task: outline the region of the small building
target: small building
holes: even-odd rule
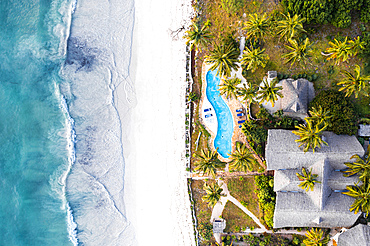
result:
[[[357,176],[348,177],[344,177],[340,171],[346,168],[343,162],[350,162],[352,155],[357,154],[360,156],[364,156],[364,149],[358,141],[355,136],[339,135],[329,132],[324,132],[323,135],[329,146],[323,146],[314,153],[310,152],[304,153],[302,148],[294,141],[299,138],[289,130],[270,129],[268,133],[268,137],[266,149],[266,161],[268,170],[275,170],[274,183],[274,190],[276,193],[276,203],[274,217],[274,228],[293,227],[349,227],[353,225],[359,216],[348,210],[354,201],[354,198],[342,194],[347,185],[352,185],[359,180]],[[321,183],[316,183],[313,191],[306,191],[297,186],[301,183],[295,173],[301,173],[302,166],[314,174],[318,174],[317,180]]]
[[[370,137],[370,125],[368,125],[360,124],[359,127],[360,127],[358,131],[358,135],[362,137]]]
[[[358,225],[346,231],[339,235],[337,243],[338,246],[355,246],[353,245],[360,246],[370,246],[370,226],[361,224]]]
[[[213,222],[213,233],[223,233],[223,231],[226,227],[226,221],[223,219],[215,219]]]
[[[302,78],[295,80],[291,78],[280,80],[277,86],[284,88],[280,91],[283,97],[278,99],[275,103],[273,108],[270,102],[261,104],[272,113],[282,109],[285,115],[303,119],[308,116],[308,107],[309,103],[314,99],[315,93],[313,83],[307,80]],[[267,81],[269,83],[277,77],[276,71],[268,71]]]

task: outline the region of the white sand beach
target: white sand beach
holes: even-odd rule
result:
[[[124,122],[122,129],[123,153],[125,160],[125,204],[128,221],[133,225],[138,245],[195,245],[190,206],[190,202],[188,197],[185,170],[185,85],[185,42],[181,37],[184,31],[177,36],[172,36],[171,32],[188,25],[191,17],[191,0],[135,0],[135,19],[130,77],[136,94],[136,106],[128,111],[126,105],[125,88],[118,87],[116,93],[116,101],[121,118],[128,118],[131,122]]]

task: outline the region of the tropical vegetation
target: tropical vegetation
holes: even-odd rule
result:
[[[282,90],[282,87],[277,85],[279,81],[276,79],[272,80],[269,84],[265,78],[263,81],[263,85],[261,86],[260,87],[258,94],[259,94],[257,98],[260,102],[261,104],[264,102],[270,102],[272,106],[273,108],[275,103],[278,99],[278,97],[282,98],[283,96],[280,90]]]
[[[364,182],[369,182],[370,180],[370,153],[369,155],[370,145],[367,150],[367,152],[363,160],[358,154],[352,156],[351,159],[355,159],[355,161],[353,162],[349,162],[343,163],[349,168],[346,170],[342,171],[344,176],[346,177],[358,174],[359,175],[359,179]]]
[[[195,166],[195,171],[202,173],[202,175],[209,175],[213,177],[215,177],[218,169],[225,167],[225,163],[224,163],[218,159],[218,157],[217,148],[214,152],[209,150],[205,151],[202,149],[200,155],[196,154],[195,155],[199,160],[195,163],[196,167]]]
[[[357,55],[357,54],[362,52],[365,48],[366,42],[361,40],[360,36],[359,36],[354,39],[355,40],[350,40],[349,43],[350,49],[352,50],[352,54],[353,56]]]
[[[312,167],[308,172],[303,166],[302,169],[302,174],[298,173],[296,173],[297,176],[301,182],[298,186],[304,190],[309,191],[309,190],[313,191],[315,183],[321,183],[321,182],[317,180],[318,175],[316,174],[312,174]]]
[[[203,188],[206,193],[202,198],[203,201],[207,202],[209,207],[213,208],[216,204],[221,198],[223,189],[219,186],[217,182],[216,182],[209,184],[205,183]]]
[[[283,59],[284,57],[286,59],[286,63],[291,62],[291,66],[292,65],[296,62],[305,64],[309,62],[309,60],[311,48],[310,49],[311,44],[308,38],[307,38],[302,42],[304,43],[300,44],[294,39],[289,39],[288,42],[289,42],[291,46],[286,46],[286,47],[290,52],[283,55]]]
[[[219,84],[219,89],[220,95],[225,95],[226,98],[229,99],[235,98],[236,99],[238,95],[238,87],[237,87],[241,82],[242,81],[238,78],[234,76],[234,78],[226,79],[224,79],[222,84],[220,86]]]
[[[260,49],[259,47],[255,49],[250,50],[247,46],[243,52],[243,55],[241,60],[241,64],[246,66],[247,71],[248,70],[251,70],[252,73],[256,71],[258,67],[262,67],[263,68],[265,67],[267,63],[269,58],[267,54],[263,53],[265,52],[265,49]]]
[[[323,111],[331,112],[330,113],[332,116],[327,120],[327,130],[339,135],[353,135],[357,133],[358,129],[357,125],[358,119],[358,115],[354,105],[349,98],[344,96],[344,94],[336,90],[330,89],[332,90],[324,90],[318,93],[311,103],[309,105],[309,110],[313,111],[313,108],[319,109],[321,107]]]
[[[190,30],[186,31],[186,33],[185,37],[187,41],[187,44],[190,44],[190,49],[194,49],[199,50],[204,47],[206,47],[207,44],[213,37],[208,29],[210,24],[208,20],[203,26],[200,26],[199,22],[197,23],[193,23]]]
[[[248,88],[244,83],[243,87],[239,88],[238,92],[238,96],[242,98],[241,100],[248,105],[248,109],[251,103],[255,102],[257,91],[258,93],[259,87],[257,86],[255,86],[250,83]]]
[[[262,217],[261,222],[265,224],[268,228],[273,228],[273,218],[275,206],[276,197],[276,193],[273,190],[274,183],[273,182],[273,177],[271,176],[267,176],[261,175],[259,176],[255,176],[255,183],[257,187],[258,188],[254,191],[257,195],[259,203],[259,207],[262,214]]]
[[[249,14],[248,19],[245,23],[245,27],[244,28],[247,32],[247,38],[259,38],[263,39],[270,31],[270,27],[271,25],[270,18],[266,16],[268,15],[266,13],[262,14],[258,14],[254,13],[256,14]]]
[[[370,76],[362,76],[361,70],[360,66],[356,65],[354,71],[355,71],[355,75],[345,70],[341,71],[344,77],[345,78],[336,84],[340,87],[339,91],[345,91],[345,96],[348,97],[354,94],[357,99],[360,93],[361,94],[365,96],[369,96],[370,80]]]
[[[298,129],[293,131],[293,133],[299,137],[299,139],[295,140],[298,144],[299,142],[299,147],[303,146],[303,152],[307,152],[310,148],[314,153],[316,148],[321,148],[322,144],[329,145],[324,141],[321,136],[323,131],[327,128],[327,124],[323,123],[319,124],[315,124],[311,119],[305,118],[306,124],[301,124],[296,127]]]
[[[310,120],[315,124],[321,124],[323,123],[329,126],[330,124],[330,120],[333,116],[330,112],[329,110],[325,110],[319,105],[320,106],[316,109],[314,106],[311,110],[309,110],[310,117],[308,117],[306,118]]]
[[[304,24],[305,19],[296,14],[292,16],[291,16],[289,12],[288,14],[282,14],[282,19],[278,21],[276,26],[277,34],[281,36],[283,39],[287,40],[295,38],[297,38],[301,33],[306,32],[303,27],[303,22]]]
[[[370,98],[366,96],[366,90],[362,89],[357,98],[354,91],[346,97],[347,91],[344,85],[339,84],[345,76],[341,71],[347,71],[356,77],[354,69],[356,64],[361,68],[361,77],[365,77],[370,71],[370,58],[370,24],[360,21],[370,20],[369,1],[356,0],[352,1],[330,0],[283,0],[275,5],[265,1],[219,0],[215,1],[209,0],[200,1],[194,0],[193,4],[195,12],[195,21],[203,24],[208,19],[212,25],[207,28],[215,38],[207,44],[208,48],[196,53],[196,59],[192,62],[193,85],[193,89],[198,95],[202,95],[202,62],[207,60],[208,64],[212,64],[213,69],[224,70],[218,73],[222,80],[228,79],[238,67],[239,46],[243,45],[238,41],[242,36],[246,37],[244,58],[247,52],[267,55],[268,59],[258,66],[258,57],[253,56],[246,62],[241,62],[243,70],[242,75],[250,83],[232,90],[233,97],[237,96],[247,104],[258,101],[265,102],[261,97],[259,86],[267,71],[278,71],[278,79],[299,78],[305,78],[313,82],[317,96],[310,104],[308,121],[311,121],[313,126],[319,126],[319,133],[325,125],[325,130],[332,131],[337,134],[345,134],[352,135],[356,134],[359,116],[370,118]],[[249,120],[244,123],[241,129],[246,136],[248,143],[263,160],[268,129],[275,128],[292,129],[299,125],[298,120],[287,117],[281,112],[274,113],[274,118],[264,110],[259,109],[261,105],[253,103],[251,109],[251,116],[259,120]],[[195,127],[191,147],[193,153],[199,153],[211,143],[210,139],[199,121]],[[271,196],[268,203],[259,198],[261,215],[263,219],[270,217],[271,227],[274,209]],[[234,50],[233,63],[223,61],[225,51],[212,63],[208,59],[217,48],[222,46],[224,50]],[[362,168],[366,168],[359,159],[355,159],[348,171],[352,168],[352,172],[361,176]],[[199,158],[192,156],[191,168],[195,169]],[[193,116],[198,118],[201,108],[194,107]],[[348,29],[333,28],[332,24],[338,27],[349,26],[352,21],[356,22]],[[196,210],[197,217],[204,215],[203,210]],[[266,190],[260,191],[260,197],[265,197]],[[206,244],[200,236],[201,245],[209,245],[213,242]],[[319,135],[312,126],[314,136]],[[301,47],[306,41],[308,48]],[[199,200],[204,195],[200,191]],[[206,203],[201,202],[202,206],[207,207]],[[366,157],[362,160],[366,164]],[[311,171],[306,168],[307,174]],[[208,221],[210,216],[207,210]],[[314,146],[313,151],[318,149]]]
[[[353,210],[356,215],[359,211],[361,211],[367,215],[365,216],[368,216],[370,212],[370,187],[369,182],[366,181],[361,185],[356,184],[352,186],[347,186],[347,191],[342,193],[349,196],[355,198],[355,202],[351,205],[350,209],[351,213]]]
[[[249,149],[243,144],[240,142],[236,142],[236,147],[235,151],[228,158],[232,160],[229,163],[229,169],[231,170],[245,172],[252,171],[252,167],[253,165],[256,161],[253,155]]]
[[[329,238],[325,237],[323,230],[316,228],[311,228],[311,230],[307,231],[305,235],[306,237],[303,241],[304,245],[309,246],[325,246],[328,244],[329,240]]]
[[[217,75],[223,77],[221,76],[225,76],[229,77],[231,73],[232,69],[238,69],[239,65],[237,64],[238,60],[239,52],[234,46],[231,42],[227,45],[215,45],[215,47],[206,58],[206,62],[209,64],[212,64],[211,70],[217,70]]]
[[[352,21],[352,14],[354,10],[358,13],[360,18],[362,22],[368,22],[370,19],[370,2],[368,1],[355,0],[351,1],[331,0],[319,0],[321,1],[313,0],[282,0],[281,2],[286,11],[292,14],[299,14],[306,18],[306,22],[310,24],[326,24],[330,23],[335,26],[341,28],[345,28],[351,25]]]
[[[327,54],[328,52],[327,57],[328,55],[327,60],[333,59],[336,60],[336,64],[338,64],[341,62],[347,61],[350,57],[351,56],[354,54],[351,46],[347,40],[347,37],[344,37],[346,38],[342,41],[340,41],[334,38],[334,41],[329,41],[330,48],[329,46],[326,50]]]

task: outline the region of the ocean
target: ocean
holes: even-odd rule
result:
[[[122,152],[121,129],[122,121],[119,117],[115,106],[114,92],[118,85],[126,87],[127,109],[134,100],[133,86],[129,78],[129,70],[134,9],[133,0],[111,1],[103,2],[95,0],[1,0],[0,5],[0,187],[0,245],[132,245],[134,238],[133,232],[126,218],[123,197],[124,185],[124,158]]]

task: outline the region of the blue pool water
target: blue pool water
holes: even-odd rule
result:
[[[207,72],[206,79],[207,83],[206,94],[208,99],[213,107],[215,111],[218,123],[218,127],[216,137],[214,141],[214,147],[218,148],[218,152],[222,157],[227,158],[229,153],[231,153],[232,147],[232,136],[234,127],[233,120],[231,112],[229,108],[223,99],[219,94],[218,87],[221,81],[219,77],[215,75],[217,71],[211,71],[211,70]]]

